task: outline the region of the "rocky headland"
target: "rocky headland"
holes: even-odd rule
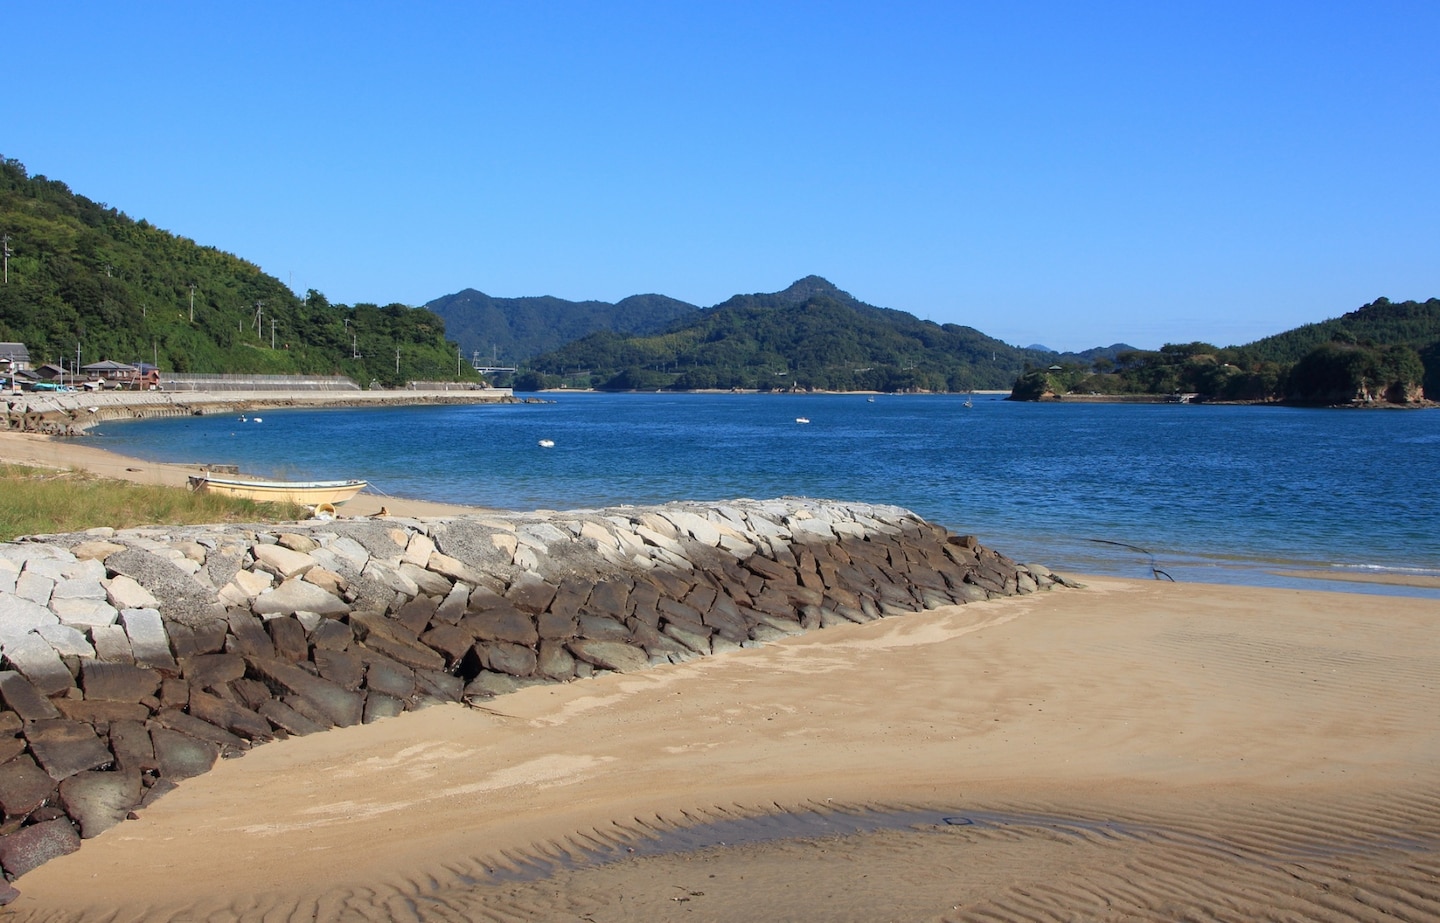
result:
[[[138,812],[178,783],[263,742],[381,719],[439,702],[474,702],[536,684],[569,682],[605,672],[628,672],[749,647],[808,630],[1046,589],[1068,581],[1039,565],[1023,565],[900,508],[789,498],[777,500],[432,518],[326,519],[280,525],[161,527],[38,536],[0,546],[0,867],[11,881]]]

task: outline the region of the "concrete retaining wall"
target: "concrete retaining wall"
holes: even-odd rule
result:
[[[187,778],[265,741],[386,718],[434,703],[490,698],[532,684],[564,682],[720,654],[810,630],[1048,588],[1065,580],[1036,565],[1022,565],[898,508],[786,498],[782,500],[428,519],[319,520],[285,525],[107,529],[0,544],[0,867],[11,880],[117,823]]]

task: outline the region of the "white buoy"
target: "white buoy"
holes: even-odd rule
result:
[[[555,443],[553,440],[547,439],[542,439],[537,442],[538,446],[545,448],[550,448],[554,447]]]

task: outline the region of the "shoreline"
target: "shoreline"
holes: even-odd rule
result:
[[[5,422],[8,431],[36,432],[60,436],[80,436],[93,425],[112,420],[233,413],[285,408],[329,408],[498,403],[521,403],[510,389],[457,389],[453,390],[329,391],[260,390],[215,392],[193,391],[27,393],[7,396]]]
[[[86,426],[106,419],[251,411],[258,408],[398,406],[443,403],[519,402],[503,389],[458,392],[200,392],[201,398],[176,410],[178,393],[156,397],[156,392],[112,392],[100,395],[66,394],[68,413],[87,417]],[[202,473],[210,462],[204,458],[185,463],[148,462],[111,451],[83,437],[21,432],[0,428],[0,460],[51,468],[78,468],[96,475],[145,484],[188,487],[188,477]],[[1313,588],[1324,592],[1363,593],[1366,586],[1408,588],[1429,591],[1440,589],[1440,577],[1427,574],[1338,572],[1317,566],[1309,570],[1288,567],[1270,571],[1277,576],[1336,585],[1334,590]],[[491,508],[363,492],[338,508],[341,517],[365,517],[385,513],[398,516],[431,517],[496,512]],[[85,404],[86,398],[109,398],[107,405]],[[90,415],[84,406],[99,406],[97,413]]]

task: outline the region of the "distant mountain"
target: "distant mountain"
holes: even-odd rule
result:
[[[956,391],[1007,388],[1027,365],[1050,360],[1055,355],[1019,349],[964,326],[926,321],[907,313],[865,304],[821,277],[807,275],[781,292],[737,295],[720,304],[683,317],[656,334],[633,336],[601,331],[528,361],[529,374],[516,381],[519,389],[566,385],[616,390],[777,389],[907,391]]]
[[[467,356],[477,354],[483,360],[497,359],[501,365],[512,365],[599,331],[639,335],[659,331],[677,319],[699,311],[696,306],[658,294],[633,295],[613,304],[601,301],[574,302],[550,296],[499,298],[468,288],[460,292],[436,298],[424,306],[444,320],[447,335],[456,341]]]

